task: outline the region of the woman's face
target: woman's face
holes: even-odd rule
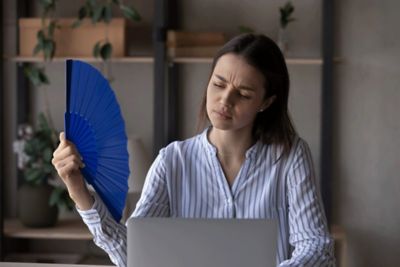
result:
[[[262,109],[266,109],[272,102],[274,98],[272,97],[265,99],[265,91],[264,87],[265,83],[265,78],[258,70],[250,65],[240,56],[230,53],[220,57],[215,67],[207,88],[207,94],[206,105],[207,113],[213,127],[222,130],[242,130],[246,128],[252,129],[253,123],[258,112]]]

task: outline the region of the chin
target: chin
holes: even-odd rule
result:
[[[234,128],[232,124],[233,123],[227,122],[214,121],[216,120],[212,121],[211,122],[212,127],[217,129],[220,130],[233,130]]]

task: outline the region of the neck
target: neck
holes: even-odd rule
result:
[[[252,146],[253,142],[251,132],[247,130],[230,131],[220,130],[213,127],[210,131],[208,135],[210,143],[214,145],[217,149],[217,153],[219,157],[226,158],[243,158],[247,150]]]

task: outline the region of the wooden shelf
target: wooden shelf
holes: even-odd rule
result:
[[[66,219],[60,220],[54,227],[42,228],[30,228],[22,225],[18,219],[6,219],[4,222],[4,235],[9,238],[20,238],[43,239],[57,239],[80,240],[92,240],[93,238],[86,225],[79,219]]]
[[[153,63],[155,59],[151,56],[144,56],[138,57],[140,56],[134,57],[124,57],[112,58],[110,61],[114,63]],[[97,58],[91,57],[56,57],[52,59],[52,62],[64,62],[68,59],[83,60],[81,61],[89,62],[98,63],[102,62],[102,60]],[[15,62],[27,63],[31,62],[32,63],[44,62],[43,58],[39,57],[24,57],[19,56],[15,57],[5,57],[6,59],[10,59]]]
[[[173,63],[189,64],[193,63],[204,64],[211,64],[213,59],[212,57],[178,57],[174,58],[170,58],[169,61]],[[154,58],[151,56],[144,56],[138,57],[126,57],[112,58],[110,61],[114,63],[154,63]],[[289,65],[322,65],[323,61],[321,58],[288,58],[285,62]],[[23,57],[19,56],[15,57],[9,57],[5,56],[4,59],[9,59],[15,62],[26,63],[35,63],[44,62],[42,57]],[[101,60],[96,58],[90,57],[55,57],[51,62],[64,62],[68,59],[72,59],[81,60],[86,62],[97,63],[102,62]],[[341,58],[335,58],[333,62],[337,63],[341,62]]]
[[[322,65],[323,61],[322,58],[289,58],[285,60],[288,65]],[[170,59],[173,63],[207,63],[211,64],[213,59],[212,57],[178,57]],[[341,62],[340,58],[335,58],[334,62],[337,63]]]

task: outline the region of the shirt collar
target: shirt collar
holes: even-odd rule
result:
[[[216,156],[215,155],[217,154],[217,150],[215,146],[209,142],[208,137],[208,133],[212,126],[209,126],[202,132],[200,137],[202,142],[203,146],[208,154]],[[248,149],[245,154],[246,158],[254,158],[259,150],[259,147],[261,147],[261,143],[262,144],[260,140],[256,140],[258,141]]]

